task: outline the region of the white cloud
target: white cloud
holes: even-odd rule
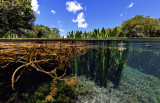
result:
[[[85,10],[87,10],[87,7],[85,5]]]
[[[85,17],[83,12],[82,12],[77,15],[77,19],[73,19],[72,22],[76,23],[77,22],[78,23],[78,27],[81,28],[87,28],[88,26],[88,25],[85,21]]]
[[[64,32],[64,29],[59,29],[60,32]]]
[[[40,15],[39,6],[38,1],[36,0],[32,0],[31,2],[32,10],[38,14]]]
[[[61,21],[59,20],[58,19],[58,24],[60,28],[64,26],[63,25]]]
[[[132,8],[134,4],[133,1],[128,7],[128,8]]]
[[[67,1],[66,4],[66,9],[70,12],[76,13],[77,11],[82,10],[83,10],[83,8],[80,3],[79,3],[76,1]]]
[[[124,14],[120,14],[121,18],[123,15]]]
[[[51,10],[51,13],[56,14],[56,11],[55,10]]]

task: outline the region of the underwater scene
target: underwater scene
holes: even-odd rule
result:
[[[117,40],[119,39],[111,40],[79,40],[65,39],[63,40],[14,40],[0,41],[0,103],[160,103],[160,41],[152,40]]]

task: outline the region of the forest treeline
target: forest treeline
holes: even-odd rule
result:
[[[98,38],[115,37],[159,37],[160,35],[160,18],[154,18],[149,16],[145,17],[141,15],[137,15],[137,16],[130,18],[132,19],[127,20],[122,23],[122,26],[118,26],[114,28],[110,28],[104,29],[103,27],[100,31],[100,29],[94,29],[94,30],[90,32],[86,32],[86,30],[83,34],[82,31],[74,31],[68,32],[67,37],[70,38]]]
[[[0,38],[59,38],[60,36],[59,32],[61,32],[56,28],[52,28],[52,31],[49,27],[42,25],[34,25],[34,22],[36,19],[34,11],[32,10],[31,1],[32,0],[0,0]]]
[[[31,5],[31,0],[0,0],[0,38],[60,38],[60,33],[59,29],[55,28],[50,29],[49,27],[42,25],[35,25],[34,22],[36,19],[36,17]],[[156,37],[160,36],[160,18],[154,18],[149,16],[145,17],[141,15],[137,15],[137,16],[130,18],[132,19],[127,20],[122,23],[122,26],[118,26],[114,28],[109,28],[95,29],[91,32],[73,31],[67,33],[67,37],[70,38],[97,38],[116,37]]]

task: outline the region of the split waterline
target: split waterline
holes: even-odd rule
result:
[[[13,40],[5,39],[0,39],[0,102],[19,102],[30,103],[41,102],[82,103],[86,102],[91,103],[111,103],[115,102],[122,103],[160,103],[160,60],[159,62],[160,54],[160,41],[158,40],[141,39],[137,40],[129,39],[93,40],[90,39],[86,40],[82,39],[78,40],[72,39],[58,39],[54,40],[38,39],[17,39]]]

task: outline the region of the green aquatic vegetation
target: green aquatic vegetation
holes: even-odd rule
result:
[[[75,73],[76,75],[78,72],[78,63],[77,65],[78,59],[75,59],[74,67],[75,71],[74,69]]]
[[[73,71],[71,72],[75,73],[75,72],[79,75],[84,75],[88,76],[91,80],[93,80],[98,84],[102,86],[107,87],[107,84],[109,80],[113,82],[115,85],[115,87],[118,87],[120,85],[123,75],[123,70],[127,62],[128,49],[125,47],[123,46],[127,46],[127,42],[122,42],[110,41],[104,42],[106,41],[100,41],[102,42],[98,42],[97,45],[94,46],[91,44],[92,45],[85,55],[83,55],[75,59],[73,63]],[[78,70],[78,74],[77,72]]]
[[[103,85],[106,85],[107,83],[107,77],[106,79],[107,75],[105,72],[105,67],[106,69],[105,65],[106,67],[105,62],[107,58],[105,58],[105,54],[106,54],[104,47],[105,47],[105,43],[103,41],[102,44],[101,55],[100,53],[101,57],[102,69],[102,75],[103,81]]]
[[[37,89],[32,96],[29,97],[28,102],[31,103],[45,102],[45,98],[48,93],[49,93],[50,89],[49,90],[50,85],[45,83],[46,84],[42,84],[42,86]]]
[[[136,100],[137,103],[159,103],[160,101],[160,89],[159,91],[160,84],[160,80],[157,78],[153,76],[144,74],[145,73],[139,72],[139,71],[132,68],[128,66],[126,66],[126,68],[124,70],[124,76],[122,84],[119,88],[120,91],[123,91],[124,95],[126,95],[126,99],[129,100],[131,98],[135,98],[130,102],[134,102]],[[124,103],[129,103],[127,102],[126,102]]]
[[[93,93],[92,89],[90,89],[86,88],[85,84],[80,82],[79,80],[75,86],[69,86],[65,83],[61,81],[59,81],[59,83],[57,85],[57,93],[50,101],[46,101],[45,99],[48,94],[50,94],[50,89],[48,88],[52,85],[51,84],[45,83],[43,84],[36,90],[35,91],[29,98],[28,101],[30,103],[41,103],[39,102],[44,103],[46,102],[51,103],[75,103],[78,98],[79,95],[86,95],[91,94]],[[69,76],[68,78],[70,78]]]
[[[152,51],[148,50],[144,50],[139,52],[139,49],[135,49],[137,50],[131,50],[130,53],[129,57],[127,58],[129,58],[128,65],[133,68],[138,69],[136,70],[142,71],[147,74],[153,75],[154,76],[160,78],[160,74],[159,76],[160,72],[159,68],[160,66],[160,60],[159,62],[160,55],[156,53],[156,50]]]

